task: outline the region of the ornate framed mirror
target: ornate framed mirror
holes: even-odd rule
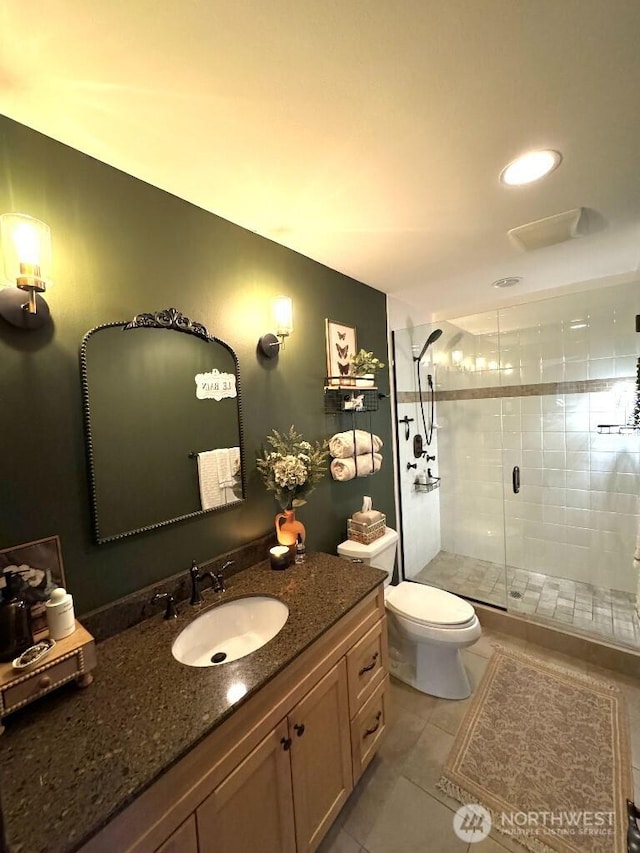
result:
[[[108,323],[91,329],[83,338],[80,355],[94,537],[98,545],[206,513],[233,508],[245,499],[245,467],[239,369],[237,357],[230,345],[210,335],[206,327],[186,317],[173,307],[157,313],[137,315],[132,321]]]

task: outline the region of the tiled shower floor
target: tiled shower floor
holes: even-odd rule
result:
[[[635,597],[628,593],[506,566],[506,592],[505,589],[505,566],[445,551],[441,552],[412,579],[430,584],[476,600],[506,608],[511,612],[548,622],[555,622],[577,631],[635,648],[640,648],[640,623],[635,608]]]

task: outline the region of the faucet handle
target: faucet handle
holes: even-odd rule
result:
[[[152,604],[166,599],[166,606],[165,613],[163,618],[166,620],[174,619],[178,617],[178,613],[175,607],[175,600],[173,594],[169,593],[161,593],[157,590],[151,600]]]
[[[218,572],[211,571],[210,574],[212,581],[212,589],[216,592],[226,592],[226,587],[224,575],[225,570],[234,563],[233,559],[225,562]]]

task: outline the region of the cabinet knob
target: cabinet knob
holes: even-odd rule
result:
[[[46,675],[42,675],[44,676],[41,676],[38,682],[39,687],[43,689],[49,687],[51,684],[51,680],[50,676]]]
[[[295,724],[294,726],[294,730],[295,730],[298,737],[302,736],[304,733],[305,729],[305,725],[303,724]]]
[[[284,751],[288,751],[290,749],[292,742],[291,738],[286,738],[282,737],[280,743],[282,744],[283,748]]]

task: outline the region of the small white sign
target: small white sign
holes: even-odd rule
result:
[[[196,397],[199,399],[214,399],[218,401],[224,398],[232,398],[237,396],[236,385],[236,378],[234,374],[226,373],[222,373],[216,369],[206,373],[195,375],[196,391]]]

